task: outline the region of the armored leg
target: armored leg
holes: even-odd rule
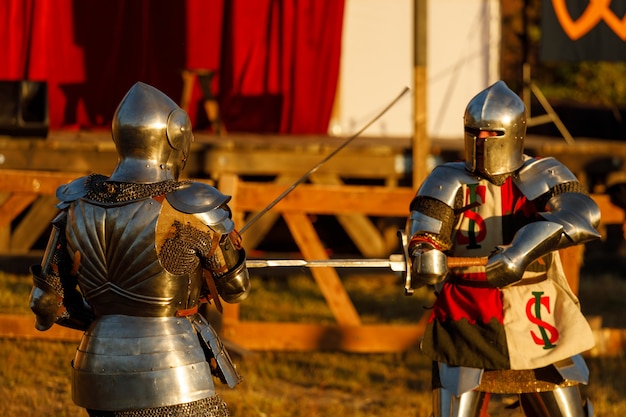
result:
[[[458,396],[454,395],[448,390],[441,388],[433,389],[433,417],[480,417],[482,408],[485,404],[486,392],[468,391]]]
[[[558,388],[552,391],[532,393],[527,393],[520,395],[520,402],[524,412],[527,417],[593,417],[593,408],[590,402],[583,403],[578,386],[570,386],[572,387]]]

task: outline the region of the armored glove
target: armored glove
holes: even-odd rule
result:
[[[445,278],[448,272],[446,255],[442,252],[434,248],[434,245],[424,242],[419,242],[411,250],[410,254],[411,260],[411,273],[413,281],[417,288],[425,285],[435,285],[441,283]]]
[[[34,285],[31,291],[30,298],[30,307],[36,317],[35,327],[40,331],[44,331],[50,328],[55,322],[57,317],[56,315],[57,311],[61,305],[61,301],[59,296],[53,288],[49,286],[41,275],[41,266],[34,265],[29,268],[33,278]]]
[[[57,282],[58,287],[56,288],[42,276],[42,269],[40,265],[34,265],[29,268],[33,278],[34,283],[30,296],[30,307],[36,317],[35,328],[41,331],[48,330],[52,325],[56,323],[61,326],[79,330],[86,330],[93,320],[94,316],[91,306],[87,303],[76,289],[62,289],[60,282]]]
[[[550,252],[557,249],[563,232],[563,225],[551,222],[541,221],[526,225],[517,232],[510,245],[506,246],[498,246],[489,258],[486,267],[487,280],[494,286],[501,288],[512,284],[522,279],[522,275],[526,269],[533,261]]]

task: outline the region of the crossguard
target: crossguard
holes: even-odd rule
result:
[[[404,271],[405,291],[405,295],[409,296],[414,293],[414,289],[412,288],[411,267],[410,257],[408,251],[408,238],[405,232],[401,229],[397,230],[397,235],[401,246],[404,259],[405,266]]]

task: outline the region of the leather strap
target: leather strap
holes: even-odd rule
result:
[[[196,304],[196,306],[186,309],[180,309],[176,311],[175,316],[178,317],[185,317],[193,315],[197,313],[198,311],[198,307]]]
[[[203,269],[205,280],[207,284],[216,308],[221,315],[223,313],[223,309],[215,283],[213,276],[209,270]]]

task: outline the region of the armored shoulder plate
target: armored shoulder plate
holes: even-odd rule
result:
[[[167,200],[173,208],[185,213],[192,214],[197,217],[206,225],[221,233],[229,233],[234,229],[234,225],[230,217],[230,212],[226,204],[232,197],[223,194],[218,190],[210,185],[198,182],[192,182],[166,195]]]
[[[167,200],[173,207],[182,212],[192,214],[205,212],[218,207],[230,201],[231,197],[223,194],[214,187],[204,183],[198,182],[191,182],[166,195]]]
[[[552,157],[548,157],[537,159],[530,159],[526,161],[514,179],[516,185],[529,200],[533,200],[547,192],[555,186],[564,183],[578,181],[575,175],[564,165]]]
[[[464,184],[474,184],[478,183],[478,179],[467,171],[463,162],[456,162],[452,163],[447,163],[436,167],[423,183],[418,191],[418,195],[431,197],[441,201],[451,207],[454,207],[455,197],[460,187]]]
[[[86,184],[87,176],[76,179],[67,184],[62,185],[57,188],[56,193],[56,198],[60,201],[57,205],[57,208],[62,209],[67,208],[71,202],[83,197],[87,194]]]

